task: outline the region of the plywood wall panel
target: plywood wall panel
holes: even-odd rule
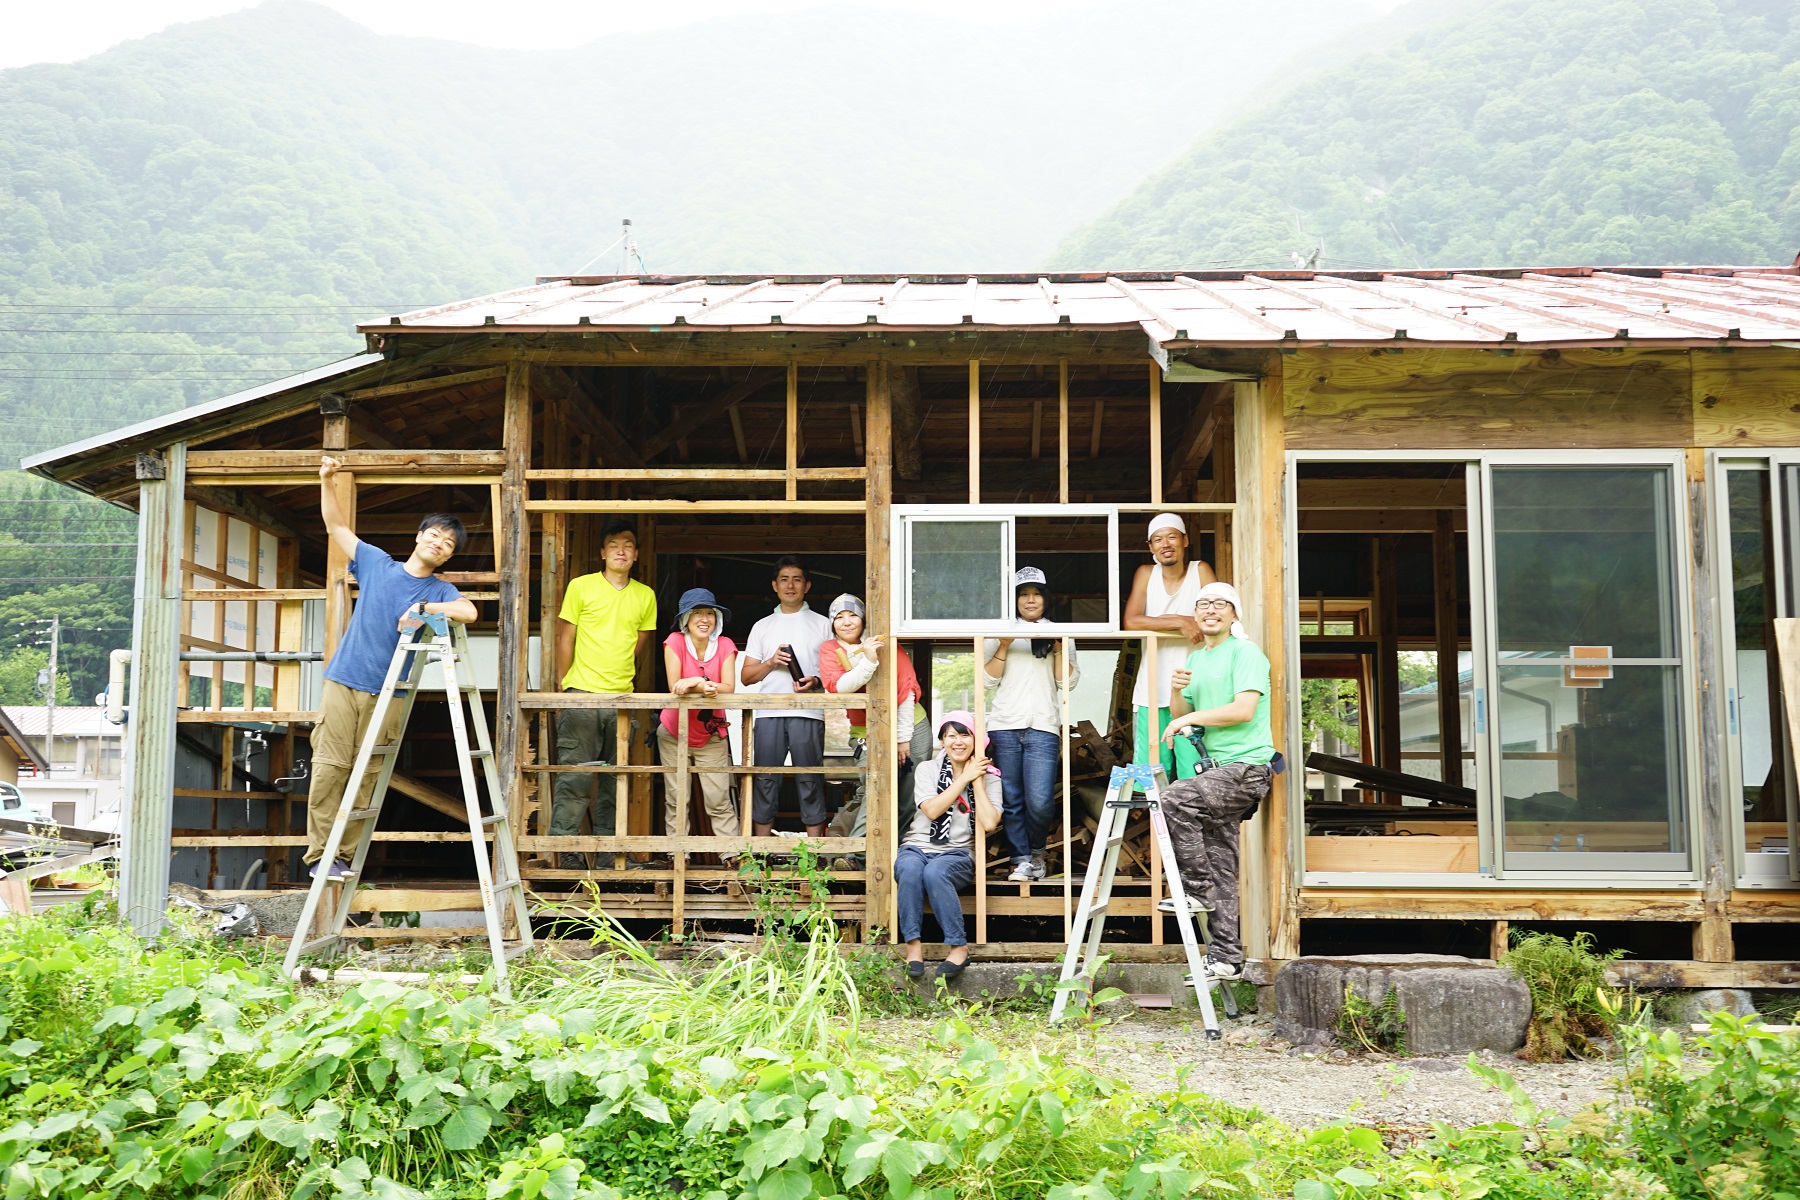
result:
[[[1692,396],[1695,445],[1706,447],[1800,446],[1800,351],[1772,347],[1725,352],[1695,351],[1692,360]]]
[[[1389,351],[1310,349],[1283,358],[1287,447],[1313,449],[1563,448],[1586,447],[1670,448],[1691,445],[1694,420],[1686,352],[1519,351],[1512,355],[1461,349]]]

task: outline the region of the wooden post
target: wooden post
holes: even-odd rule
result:
[[[1073,898],[1073,831],[1071,801],[1072,797],[1072,750],[1069,708],[1069,690],[1059,678],[1057,688],[1060,729],[1061,816],[1063,833],[1062,856],[1063,940],[1066,945],[1072,932]],[[1063,669],[1065,676],[1079,651],[1074,639],[1065,637],[1062,641],[1063,651]]]
[[[1153,360],[1149,363],[1149,435],[1151,503],[1160,507],[1164,500],[1163,474],[1162,403],[1162,375],[1160,366]]]
[[[893,877],[897,813],[894,717],[897,693],[899,643],[892,635],[889,532],[893,474],[892,370],[886,362],[871,362],[866,366],[865,443],[865,595],[868,631],[889,635],[889,648],[869,685],[867,763],[864,798],[866,818],[864,929],[883,923],[892,931]]]
[[[968,405],[969,503],[978,505],[981,501],[981,444],[979,359],[970,359],[968,366]]]
[[[520,770],[529,730],[522,718],[517,700],[525,685],[529,627],[530,539],[525,505],[531,445],[530,366],[521,360],[508,363],[502,423],[505,460],[500,488],[500,508],[495,517],[496,554],[503,559],[499,582],[498,661],[495,706],[495,751],[499,776],[515,826],[522,809],[522,778]]]
[[[986,835],[972,811],[975,905],[975,935],[971,940],[976,946],[987,943],[987,884]],[[976,758],[986,754],[986,721],[985,704],[986,678],[983,654],[985,638],[976,635],[972,647],[972,708],[975,721],[974,737]]]
[[[1461,736],[1458,655],[1460,644],[1456,546],[1452,514],[1449,510],[1441,509],[1436,512],[1433,548],[1435,617],[1438,668],[1437,681],[1441,776],[1446,785],[1461,786],[1463,775]]]
[[[1497,961],[1504,956],[1509,947],[1509,920],[1496,920],[1491,923],[1489,951],[1489,958]]]
[[[1379,744],[1377,764],[1387,770],[1402,771],[1401,734],[1399,717],[1398,608],[1397,535],[1385,535],[1376,539],[1376,573],[1378,628],[1378,650],[1375,672],[1378,697],[1376,707],[1376,734]],[[1403,801],[1398,793],[1381,793],[1384,803],[1399,804]]]
[[[1232,446],[1237,508],[1232,526],[1234,582],[1245,600],[1247,628],[1271,662],[1271,722],[1274,745],[1286,750],[1287,689],[1298,684],[1288,677],[1285,601],[1284,424],[1280,357],[1270,354],[1264,380],[1234,384]],[[1250,956],[1283,960],[1299,956],[1299,923],[1288,789],[1301,770],[1297,764],[1273,781],[1271,793],[1258,818],[1241,826],[1241,913],[1244,942]]]
[[[1067,505],[1070,499],[1069,478],[1069,371],[1067,359],[1059,360],[1059,412],[1058,416],[1059,502]]]
[[[325,636],[324,653],[328,664],[347,626],[350,614],[349,587],[349,558],[331,541],[327,549]],[[348,449],[348,420],[343,397],[331,396],[321,401],[320,407],[323,418],[322,447],[327,454]],[[356,523],[356,483],[354,474],[340,470],[332,480],[340,510],[353,531]]]
[[[1711,546],[1709,536],[1705,451],[1689,448],[1686,457],[1686,490],[1690,507],[1692,538],[1692,575],[1700,752],[1702,825],[1688,834],[1699,841],[1704,892],[1702,920],[1693,927],[1692,953],[1695,961],[1734,962],[1735,948],[1728,904],[1736,874],[1736,855],[1729,839],[1731,824],[1721,751],[1725,742],[1720,700],[1724,690],[1717,673],[1718,639],[1714,564],[1720,551],[1729,555],[1729,548]]]
[[[139,507],[135,610],[128,701],[131,707],[125,740],[120,906],[122,919],[137,935],[155,936],[162,928],[168,890],[177,725],[180,623],[186,443],[176,443],[160,454],[138,455]]]
[[[539,546],[539,691],[559,691],[563,665],[557,660],[556,633],[560,604],[567,581],[569,513],[543,513]],[[549,389],[545,394],[542,422],[545,466],[568,467],[570,462],[569,394],[562,389]],[[554,762],[558,714],[547,709],[539,714],[536,760],[539,766]],[[555,776],[539,771],[534,791],[539,833],[547,833]],[[547,498],[569,499],[571,484],[555,480],[545,485]],[[522,802],[514,816],[516,832],[523,829],[527,815]]]
[[[787,369],[786,382],[786,401],[785,496],[788,501],[797,500],[799,451],[798,379],[798,363],[790,362]]]

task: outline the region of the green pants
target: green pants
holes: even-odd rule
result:
[[[591,805],[593,836],[612,836],[615,832],[617,774],[570,773],[556,774],[548,835],[570,836],[579,834],[582,815]],[[569,709],[558,714],[556,733],[557,765],[612,764],[616,753],[617,710]]]
[[[1157,719],[1158,755],[1153,759],[1147,743],[1149,711],[1146,707],[1136,706],[1135,710],[1133,763],[1148,763],[1160,761],[1168,778],[1172,781],[1176,778],[1177,759],[1175,752],[1161,739],[1172,719],[1169,709],[1165,707],[1158,710]],[[1190,761],[1189,774],[1193,770]]]

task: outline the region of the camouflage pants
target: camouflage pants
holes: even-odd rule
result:
[[[1214,961],[1238,963],[1245,957],[1239,929],[1238,865],[1240,823],[1269,792],[1273,774],[1267,764],[1226,764],[1173,784],[1162,795],[1162,807],[1185,891],[1211,905],[1209,955]]]

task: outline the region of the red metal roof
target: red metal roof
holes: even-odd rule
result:
[[[457,333],[488,326],[513,332],[570,331],[586,327],[610,331],[767,329],[771,325],[826,332],[869,326],[893,330],[1109,328],[1140,327],[1155,343],[1223,345],[1382,342],[1484,343],[1788,341],[1800,338],[1800,274],[1789,268],[1718,268],[1348,272],[1125,272],[1109,275],[871,277],[663,276],[549,278],[532,286],[365,323],[365,333]]]

